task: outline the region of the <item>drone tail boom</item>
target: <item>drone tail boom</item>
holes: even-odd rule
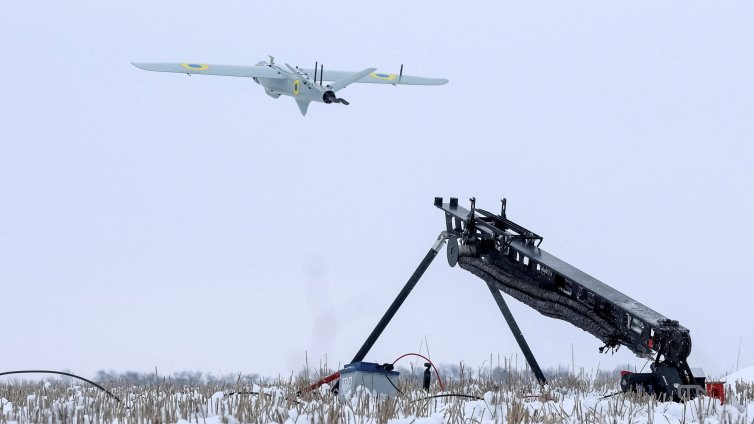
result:
[[[361,79],[367,75],[377,70],[377,68],[368,68],[356,73],[355,73],[350,76],[335,82],[334,82],[330,89],[334,92],[336,92]]]

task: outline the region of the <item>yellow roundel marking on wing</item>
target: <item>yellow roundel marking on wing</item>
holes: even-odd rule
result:
[[[294,80],[293,85],[293,93],[294,95],[298,95],[299,93],[300,80]]]
[[[399,77],[395,74],[391,74],[379,73],[376,72],[369,74],[372,77],[377,79],[386,80],[394,80],[398,78]]]
[[[180,63],[180,66],[186,69],[194,71],[204,71],[210,69],[209,65],[204,64],[188,63]]]

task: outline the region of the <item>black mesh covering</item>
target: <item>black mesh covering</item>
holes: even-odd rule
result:
[[[524,280],[525,276],[516,275],[515,271],[508,270],[476,257],[461,257],[457,260],[460,267],[483,279],[487,283],[531,307],[546,316],[566,321],[590,333],[609,345],[615,345],[621,333],[614,325],[596,314],[588,307],[576,301],[552,291],[541,288]]]

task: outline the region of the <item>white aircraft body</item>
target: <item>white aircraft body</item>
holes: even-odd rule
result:
[[[310,69],[294,67],[286,63],[284,68],[274,64],[274,58],[270,55],[270,61],[261,61],[254,66],[216,65],[193,63],[132,63],[137,67],[149,71],[227,76],[252,78],[256,82],[264,87],[265,92],[274,99],[284,95],[293,97],[304,116],[311,102],[350,104],[346,100],[336,97],[335,93],[354,83],[390,84],[395,85],[445,85],[449,80],[442,78],[431,78],[403,75],[403,66],[398,74],[376,72],[378,68],[367,68],[359,72],[330,70],[324,71],[323,67]]]

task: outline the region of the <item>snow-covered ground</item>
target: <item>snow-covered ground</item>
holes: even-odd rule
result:
[[[748,367],[726,377],[727,397],[725,404],[714,398],[702,397],[686,403],[661,402],[634,394],[614,394],[618,386],[610,382],[574,377],[552,381],[547,388],[541,389],[529,379],[516,379],[506,382],[469,379],[448,384],[445,391],[434,390],[430,395],[417,387],[405,384],[401,387],[402,393],[398,398],[377,397],[360,388],[350,399],[340,400],[330,394],[328,386],[304,395],[296,394],[301,382],[272,382],[262,387],[258,385],[221,387],[205,385],[191,386],[164,385],[138,386],[117,385],[108,388],[123,401],[118,401],[89,386],[64,384],[60,381],[27,383],[10,382],[0,388],[0,422],[18,423],[35,422],[65,422],[78,423],[101,422],[133,422],[224,423],[259,422],[295,423],[341,422],[406,424],[471,422],[475,423],[530,422],[557,423],[754,423],[754,367]]]
[[[728,375],[723,379],[728,386],[737,382],[750,383],[754,383],[754,364],[752,366],[739,370]]]

